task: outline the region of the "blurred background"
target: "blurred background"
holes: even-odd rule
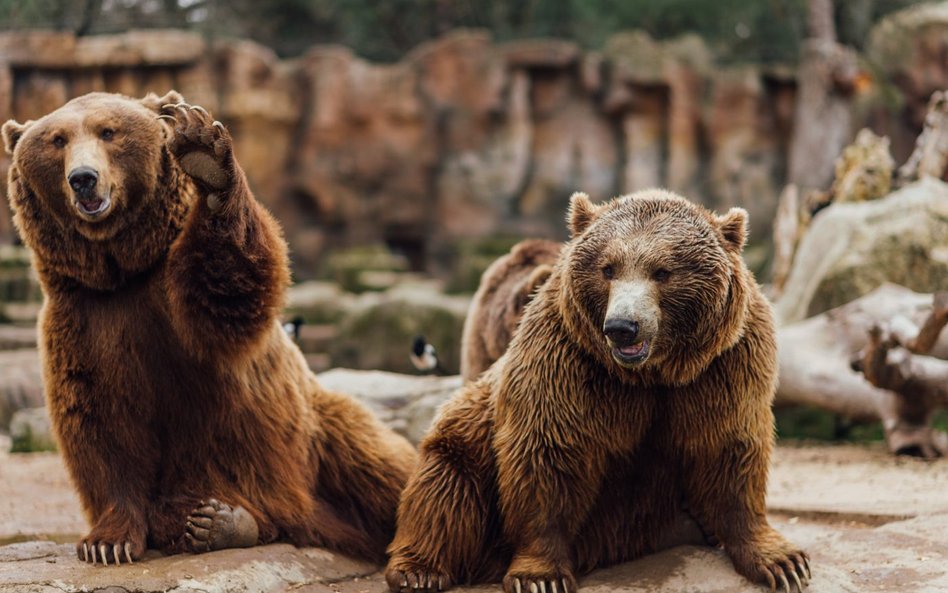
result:
[[[778,320],[780,384],[775,398],[778,434],[768,489],[769,520],[814,557],[814,591],[948,591],[948,459],[948,414],[948,157],[948,1],[854,0],[0,0],[0,121],[35,119],[92,90],[138,97],[175,89],[228,125],[257,198],[281,220],[291,251],[294,279],[283,320],[324,387],[357,396],[390,427],[417,443],[460,380],[458,373],[462,325],[483,269],[524,237],[566,238],[564,217],[569,195],[581,189],[598,201],[652,186],[665,186],[720,212],[741,205],[752,217],[745,258],[772,301]],[[87,570],[75,562],[72,543],[87,527],[58,453],[45,409],[35,326],[42,295],[11,221],[4,182],[0,187],[0,589],[13,591],[114,589],[109,571]],[[292,579],[286,588],[306,587],[288,566],[311,566],[316,554],[282,548],[250,549],[235,568],[221,554],[148,560],[147,568],[122,572],[122,590],[256,590]],[[721,552],[690,547],[592,576],[590,583],[625,590],[758,591],[735,574]],[[427,377],[410,363],[411,346],[420,337],[437,351],[439,367]],[[360,578],[338,591],[383,590],[381,577]],[[0,174],[5,179],[10,156],[2,154]],[[309,585],[324,588],[325,569]]]
[[[190,103],[204,105],[229,127],[256,195],[280,219],[291,247],[295,281],[285,318],[304,320],[298,341],[315,370],[344,367],[415,373],[407,356],[413,336],[422,334],[437,348],[445,371],[457,372],[463,317],[482,270],[522,237],[565,238],[564,212],[570,193],[581,189],[599,200],[653,186],[668,187],[719,211],[742,205],[752,216],[746,260],[768,289],[786,326],[855,300],[888,280],[925,294],[948,287],[948,218],[931,209],[945,203],[944,185],[918,187],[917,178],[946,176],[908,166],[927,121],[941,113],[931,95],[948,87],[948,3],[901,0],[590,0],[394,0],[380,3],[361,0],[0,0],[0,120],[39,118],[79,94],[104,90],[136,97],[178,89]],[[15,407],[38,400],[39,371],[21,357],[36,344],[33,326],[41,297],[6,207],[0,207],[0,344],[11,358],[0,358],[9,404],[0,400],[0,427]],[[901,187],[921,195],[923,213],[902,207],[851,216],[851,226],[819,233],[851,241],[837,248],[803,247],[809,226],[834,202],[868,202]],[[883,437],[873,413],[867,429],[851,427],[851,413],[796,408],[781,414],[781,434],[826,438]],[[9,168],[9,156],[2,155],[0,175]]]

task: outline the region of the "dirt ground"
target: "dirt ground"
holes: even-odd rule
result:
[[[929,462],[890,456],[882,446],[835,446],[796,444],[779,446],[773,460],[769,498],[771,519],[777,528],[812,555],[814,576],[808,591],[815,593],[894,591],[931,593],[948,591],[948,460]],[[79,506],[58,455],[47,453],[10,455],[7,443],[0,436],[0,588],[4,593],[101,590],[118,591],[319,591],[325,593],[383,592],[386,588],[377,568],[316,549],[297,549],[284,544],[194,556],[163,557],[155,551],[143,562],[120,568],[87,567],[75,560],[72,543],[85,528]],[[639,560],[592,573],[581,580],[582,591],[741,593],[765,590],[737,576],[723,551],[702,546],[679,546]],[[468,588],[475,593],[498,592],[498,587]]]

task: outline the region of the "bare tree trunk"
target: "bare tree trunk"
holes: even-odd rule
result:
[[[808,14],[808,38],[802,43],[798,90],[794,128],[789,158],[789,182],[796,184],[802,196],[812,189],[827,189],[832,181],[835,159],[848,142],[852,132],[850,100],[859,71],[855,52],[837,43],[834,29],[832,0],[810,0]]]
[[[834,42],[837,40],[835,27],[833,5],[832,0],[809,0],[808,5],[807,22],[808,36],[811,38]]]
[[[779,198],[773,230],[774,256],[772,268],[771,292],[770,297],[774,300],[778,299],[783,292],[783,288],[790,273],[801,230],[800,217],[800,204],[799,191],[795,185],[789,184],[784,189]]]

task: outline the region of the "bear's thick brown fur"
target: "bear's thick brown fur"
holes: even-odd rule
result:
[[[776,383],[776,345],[771,309],[740,257],[745,239],[746,212],[737,208],[720,217],[668,192],[650,190],[594,206],[583,193],[573,197],[569,217],[572,233],[550,277],[530,303],[505,355],[474,382],[466,385],[451,400],[422,444],[419,465],[402,495],[386,578],[392,591],[438,591],[457,583],[502,580],[505,593],[574,593],[577,575],[651,552],[677,511],[685,508],[722,543],[738,572],[757,582],[800,585],[808,579],[808,558],[770,527],[765,516],[766,481],[774,434],[771,405]]]
[[[461,359],[461,375],[465,382],[474,380],[503,354],[512,337],[525,308],[536,291],[549,276],[562,248],[562,244],[547,240],[529,239],[515,244],[510,252],[492,263],[483,274],[463,328]]]
[[[233,152],[229,132],[200,108],[188,106],[174,91],[161,98],[151,95],[140,101],[100,92],[80,97],[33,123],[8,122],[2,127],[5,146],[13,155],[9,193],[18,229],[31,250],[46,297],[39,325],[48,405],[60,446],[92,530],[77,545],[81,560],[113,564],[139,558],[148,545],[169,552],[205,550],[283,540],[299,545],[320,545],[375,560],[381,559],[394,530],[398,495],[416,461],[410,443],[382,426],[368,411],[349,397],[321,389],[302,356],[282,330],[277,318],[289,280],[287,253],[278,225],[254,198]]]

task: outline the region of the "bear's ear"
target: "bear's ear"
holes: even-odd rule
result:
[[[183,97],[178,91],[172,90],[160,97],[153,93],[148,93],[140,102],[147,108],[157,113],[160,112],[162,106],[168,104],[175,104],[185,102]]]
[[[576,192],[571,196],[567,218],[571,237],[574,238],[582,233],[596,217],[600,208],[592,203],[588,195],[582,192]]]
[[[22,124],[11,119],[4,123],[2,127],[2,134],[4,146],[7,153],[12,155],[16,145],[26,130],[33,122],[32,120]]]
[[[748,212],[742,208],[734,207],[729,210],[725,215],[716,217],[716,221],[727,246],[739,252],[742,251],[746,241],[747,234]]]
[[[534,294],[546,281],[551,275],[553,269],[551,265],[543,264],[536,267],[528,277],[523,282],[518,289],[514,299],[514,306],[517,310],[521,310],[531,301]]]

